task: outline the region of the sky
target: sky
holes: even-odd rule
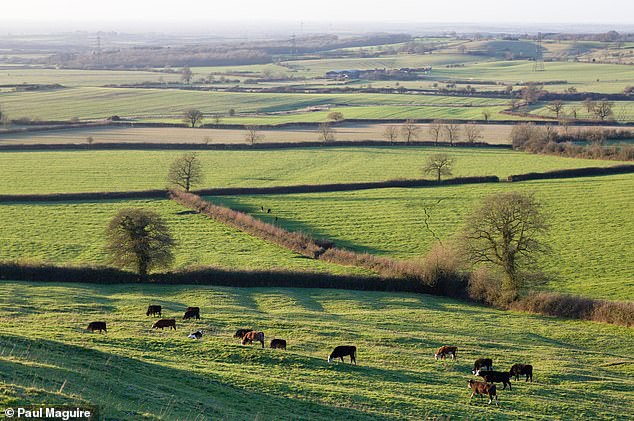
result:
[[[631,24],[634,17],[634,0],[607,0],[590,2],[585,0],[532,0],[528,1],[500,0],[448,0],[436,1],[414,0],[319,0],[315,1],[295,0],[239,0],[235,1],[211,0],[188,0],[180,2],[169,0],[4,0],[0,13],[0,20],[7,22],[108,21],[115,23],[119,21],[207,21],[230,20],[337,21],[439,22],[507,23],[612,23]]]

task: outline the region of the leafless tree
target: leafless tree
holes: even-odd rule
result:
[[[254,145],[256,143],[260,141],[264,138],[264,135],[259,131],[260,129],[258,126],[254,125],[246,125],[245,128],[246,130],[245,139],[250,145]]]
[[[472,263],[488,263],[500,267],[506,275],[504,286],[507,290],[516,291],[522,286],[520,270],[524,262],[534,263],[536,254],[546,250],[541,241],[541,236],[547,232],[548,225],[540,204],[532,195],[514,192],[493,194],[485,198],[481,206],[468,217],[461,236],[463,245],[466,255]]]
[[[401,129],[402,134],[405,141],[409,144],[412,140],[416,140],[420,127],[415,124],[414,120],[410,120],[408,119],[403,125]]]
[[[444,129],[446,137],[446,138],[453,147],[454,142],[458,140],[459,138],[460,125],[454,122],[448,122],[448,123],[444,125]]]
[[[334,130],[329,122],[324,122],[319,125],[319,139],[324,143],[330,143],[335,141],[335,130]]]
[[[491,116],[491,111],[489,110],[483,110],[482,113],[483,119],[486,121],[484,122],[488,122]]]
[[[481,127],[474,123],[468,123],[463,126],[464,137],[466,141],[470,143],[474,143],[478,141],[483,138],[482,131],[483,131]]]
[[[448,155],[443,153],[431,155],[427,158],[425,165],[422,168],[422,172],[425,174],[432,174],[436,177],[438,182],[442,181],[441,180],[441,176],[448,176],[452,174],[452,170],[456,160],[452,158]]]
[[[597,120],[604,121],[613,115],[613,109],[614,103],[610,101],[606,100],[602,100],[597,102],[594,107],[592,111],[594,115]]]
[[[190,84],[193,74],[192,70],[187,66],[185,66],[181,71],[181,80],[186,84]]]
[[[196,109],[189,109],[187,110],[186,110],[183,116],[183,121],[187,124],[191,126],[193,129],[197,125],[202,122],[203,118],[203,114],[200,110]]]
[[[593,113],[593,111],[595,107],[595,102],[590,98],[586,98],[582,103],[584,107],[588,113]]]
[[[441,122],[443,121],[435,120],[428,126],[428,131],[430,135],[434,140],[435,144],[438,145],[438,142],[441,135],[444,129],[444,124]]]
[[[192,186],[202,183],[204,176],[201,163],[196,153],[186,153],[172,162],[168,174],[168,181],[170,184],[178,186],[182,188],[186,191],[190,190]]]
[[[399,132],[398,133],[398,128],[397,126],[389,125],[391,126],[386,126],[384,131],[383,134],[384,138],[390,142],[390,143],[394,143],[397,140]]]
[[[563,102],[559,100],[555,100],[551,102],[547,105],[547,109],[554,113],[555,113],[556,118],[559,119],[559,118],[564,106]]]

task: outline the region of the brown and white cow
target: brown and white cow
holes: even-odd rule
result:
[[[489,384],[485,382],[480,382],[473,380],[469,380],[467,387],[471,389],[472,393],[470,399],[471,400],[474,395],[482,396],[483,395],[488,395],[489,399],[488,404],[491,404],[492,400],[495,400],[496,406],[498,406],[498,401],[496,391],[496,386],[493,384]]]
[[[247,344],[251,345],[254,342],[260,342],[262,346],[263,349],[264,347],[264,334],[263,332],[259,332],[251,331],[252,332],[247,332],[244,336],[242,340],[242,345],[246,345]]]
[[[451,355],[452,359],[452,360],[456,358],[457,348],[458,347],[452,346],[448,346],[446,345],[441,347],[437,350],[435,354],[435,358],[436,360],[441,359],[445,359],[447,355]]]

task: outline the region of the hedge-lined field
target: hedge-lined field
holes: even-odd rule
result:
[[[519,419],[627,419],[625,408],[634,406],[632,375],[633,347],[629,328],[505,312],[424,295],[305,289],[251,289],[141,285],[109,286],[6,282],[0,284],[0,320],[4,326],[0,338],[0,406],[16,406],[39,402],[99,405],[102,416],[115,419],[281,419],[417,419],[428,417]],[[468,379],[475,358],[492,357],[496,369],[507,370],[515,362],[534,364],[534,383],[513,382],[513,391],[498,389],[500,407],[490,406],[483,401],[469,403]],[[267,344],[274,337],[288,340],[287,351],[242,346],[231,336],[236,329],[250,327],[264,331]],[[165,316],[177,317],[177,331],[150,331],[153,318],[144,316],[148,303],[162,304]],[[328,364],[325,359],[334,346],[342,344],[356,344],[358,365]],[[443,343],[459,346],[457,361],[444,363],[434,360],[433,351]],[[180,317],[186,306],[201,306],[201,320],[183,322]],[[94,319],[108,322],[108,334],[88,333],[83,329]],[[188,334],[200,328],[207,330],[201,341],[186,339]]]
[[[612,109],[613,111],[612,119],[621,122],[629,122],[634,121],[634,102],[630,101],[612,101],[613,105]],[[577,112],[577,117],[581,119],[594,120],[595,116],[585,108],[583,103],[579,101],[572,101],[568,102],[565,102],[562,112],[567,115],[571,115],[573,110]],[[545,104],[532,107],[531,113],[536,115],[552,117],[556,116],[552,111],[548,109],[546,104]]]
[[[191,91],[172,89],[136,89],[88,87],[82,87],[40,92],[28,92],[4,93],[2,97],[3,110],[12,118],[28,117],[32,119],[53,120],[63,120],[75,117],[82,119],[106,118],[115,115],[123,117],[172,117],[179,118],[188,108],[197,108],[208,114],[219,113],[225,115],[232,107],[238,113],[273,112],[297,110],[312,106],[331,104],[336,105],[373,106],[401,105],[407,107],[415,105],[462,106],[484,107],[504,105],[506,101],[499,99],[455,97],[449,97],[433,95],[331,94],[292,94],[246,93]]]
[[[628,233],[634,232],[634,220],[631,216],[634,202],[634,176],[630,174],[603,177],[461,186],[409,189],[387,189],[352,192],[241,197],[207,198],[233,208],[252,212],[261,204],[274,210],[272,215],[255,215],[267,220],[278,217],[280,225],[290,230],[300,230],[333,239],[338,246],[382,255],[409,258],[422,255],[429,249],[434,240],[430,232],[425,228],[423,208],[427,208],[431,215],[430,226],[441,239],[445,240],[458,230],[467,214],[488,194],[503,191],[534,192],[550,215],[551,232],[548,241],[553,250],[539,260],[544,268],[557,277],[547,288],[599,298],[630,300],[634,298],[633,260],[634,240]]]
[[[200,265],[210,265],[230,269],[281,269],[285,270],[323,272],[339,274],[371,274],[372,272],[361,269],[336,265],[307,258],[211,220],[203,215],[193,214],[174,202],[166,200],[138,200],[94,203],[22,204],[0,204],[0,219],[12,223],[3,223],[0,229],[0,260],[40,261],[49,263],[78,265],[87,264],[107,264],[107,256],[103,249],[105,244],[105,230],[109,221],[120,208],[137,207],[156,211],[166,220],[177,243],[174,266],[178,268]]]
[[[618,165],[617,161],[588,160],[536,155],[492,148],[374,147],[321,147],[258,151],[199,151],[206,177],[203,187],[220,187],[239,186],[248,187],[376,181],[400,178],[422,178],[420,170],[429,154],[444,152],[456,158],[454,177],[494,175],[504,178],[512,174],[570,168]],[[11,194],[144,190],[165,188],[168,168],[172,161],[183,152],[177,151],[62,151],[58,152],[0,152],[0,194]]]

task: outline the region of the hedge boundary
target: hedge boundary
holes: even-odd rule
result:
[[[634,173],[634,164],[626,164],[607,167],[590,167],[571,169],[556,170],[538,173],[537,172],[514,175],[509,176],[507,180],[510,182],[514,182],[531,180],[554,179],[571,178],[586,177],[633,173]]]

